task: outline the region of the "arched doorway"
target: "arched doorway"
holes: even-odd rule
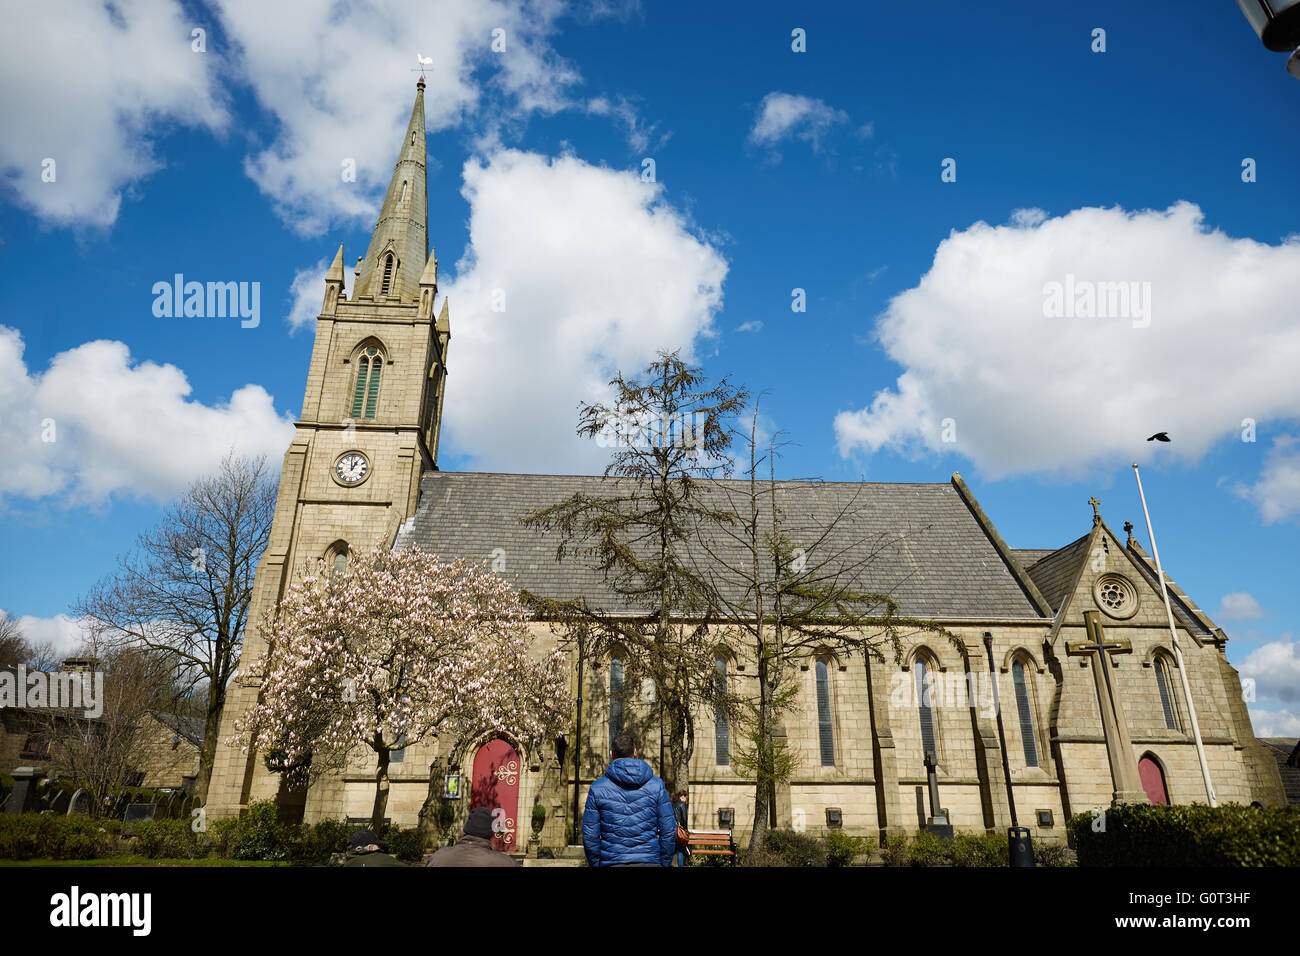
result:
[[[508,741],[499,738],[486,742],[477,752],[473,764],[469,809],[487,807],[493,809],[493,848],[501,851],[512,852],[518,849],[516,837],[517,832],[519,785],[522,768],[522,762],[518,754]]]
[[[1139,762],[1139,773],[1144,790],[1151,804],[1168,805],[1168,799],[1163,770],[1157,761],[1149,754],[1144,754]]]

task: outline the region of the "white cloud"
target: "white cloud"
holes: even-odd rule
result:
[[[288,323],[294,331],[318,319],[324,299],[324,280],[332,261],[331,257],[319,261],[314,265],[298,271],[291,283],[289,292],[291,304],[287,317]],[[347,298],[351,297],[355,273],[344,262],[344,288]]]
[[[648,133],[625,100],[601,98],[595,108],[570,94],[581,81],[580,74],[551,45],[566,7],[556,2],[529,3],[522,0],[448,0],[432,8],[403,0],[376,0],[363,4],[340,4],[325,0],[279,4],[256,0],[216,0],[223,26],[235,44],[239,68],[262,106],[276,118],[277,138],[246,161],[247,172],[264,192],[273,198],[284,221],[304,235],[318,234],[331,222],[349,220],[370,225],[392,172],[393,152],[409,117],[413,99],[417,53],[434,61],[427,69],[426,120],[429,133],[469,125],[480,144],[497,142],[533,114],[547,115],[570,109],[610,116],[625,125],[634,143]],[[357,181],[342,182],[342,162],[356,160]],[[493,30],[504,30],[505,52],[493,52]]]
[[[218,54],[192,52],[190,35],[196,24],[176,0],[119,0],[111,5],[89,0],[68,0],[22,11],[9,10],[7,27],[0,32],[0,129],[0,171],[17,202],[48,223],[65,226],[110,226],[117,217],[124,190],[163,165],[152,149],[151,137],[170,122],[221,131],[229,119],[212,75]],[[42,181],[43,161],[54,159],[54,182]]]
[[[720,306],[727,263],[713,247],[695,235],[688,221],[662,198],[662,185],[643,182],[636,173],[596,167],[570,156],[551,158],[509,150],[465,164],[463,193],[470,204],[470,245],[456,267],[455,280],[442,286],[450,301],[452,373],[446,390],[444,451],[468,455],[474,468],[541,471],[594,471],[603,466],[609,452],[575,436],[577,402],[607,399],[607,379],[618,369],[634,375],[663,347],[681,347],[687,356],[696,338],[712,333],[712,317]],[[492,311],[493,292],[504,294],[505,311]]]
[[[890,447],[907,454],[953,450],[969,458],[991,478],[1036,472],[1079,478],[1091,468],[1112,467],[1159,457],[1194,462],[1216,441],[1237,433],[1245,416],[1263,422],[1300,416],[1300,338],[1294,334],[1295,303],[1300,300],[1300,244],[1270,245],[1205,229],[1199,207],[1181,201],[1164,212],[1085,208],[1044,220],[1034,211],[1020,212],[1012,225],[993,227],[981,222],[953,233],[938,246],[932,267],[916,286],[897,295],[877,322],[876,335],[888,355],[904,369],[893,387],[879,390],[862,409],[840,412],[834,421],[840,452],[846,456]],[[1045,317],[1047,283],[1064,281],[1125,282],[1150,283],[1149,324],[1144,328],[1139,310],[1114,318]],[[1146,437],[1159,429],[1171,433],[1173,445],[1146,443]],[[955,420],[956,443],[942,443],[943,419]],[[1207,356],[1213,356],[1213,388],[1205,382]]]
[[[1268,711],[1250,708],[1249,713],[1253,730],[1257,738],[1300,738],[1300,714],[1286,710]]]
[[[1300,702],[1300,642],[1290,639],[1290,635],[1285,635],[1278,640],[1270,642],[1252,650],[1238,669],[1242,678],[1250,678],[1255,680],[1256,699],[1277,700],[1286,703]]]
[[[1035,206],[1028,208],[1019,208],[1012,211],[1010,222],[1014,225],[1021,228],[1031,228],[1039,225],[1047,219],[1047,212]]]
[[[0,494],[28,499],[55,499],[70,505],[97,504],[117,495],[163,501],[184,490],[194,479],[212,470],[231,447],[246,455],[264,454],[277,463],[291,437],[293,416],[278,416],[270,396],[261,386],[249,384],[234,391],[228,401],[211,406],[186,399],[192,389],[184,373],[174,365],[132,361],[126,344],[99,339],[55,355],[44,373],[30,374],[22,359],[23,343],[18,331],[0,325],[0,441],[7,453],[0,457]]]
[[[832,107],[822,100],[805,96],[773,91],[766,95],[761,103],[748,139],[754,145],[771,147],[788,138],[794,137],[809,143],[815,153],[820,150],[822,139],[833,126],[848,121],[849,117],[846,112]]]
[[[612,99],[602,96],[589,99],[584,110],[590,115],[614,118],[624,125],[629,146],[635,151],[643,152],[651,147],[651,138],[657,129],[656,125],[643,121],[634,106],[624,96]],[[661,148],[670,136],[662,135],[654,143],[655,150]]]
[[[85,619],[73,618],[65,614],[58,614],[49,618],[41,618],[29,615],[20,616],[15,619],[23,637],[31,644],[36,645],[50,642],[58,655],[65,656],[76,654],[91,635],[89,629],[84,624]],[[0,609],[0,617],[10,617]]]
[[[1262,521],[1267,524],[1296,519],[1300,514],[1300,438],[1283,434],[1275,440],[1257,482],[1249,486],[1237,486],[1236,493],[1255,503],[1259,509]]]
[[[1230,592],[1222,597],[1219,608],[1215,616],[1227,620],[1256,620],[1264,618],[1266,614],[1255,598],[1247,592]]]
[[[762,330],[764,323],[757,320],[749,320],[736,327],[735,331],[745,333],[751,332],[756,333]]]

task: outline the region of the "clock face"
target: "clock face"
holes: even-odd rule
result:
[[[369,465],[365,456],[359,453],[353,452],[343,455],[335,464],[335,474],[339,481],[345,484],[356,484],[364,480],[368,473]]]

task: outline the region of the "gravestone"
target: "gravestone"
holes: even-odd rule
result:
[[[154,819],[157,808],[157,804],[147,803],[133,803],[126,807],[123,819],[124,823],[138,822],[152,820]]]
[[[91,796],[87,790],[83,789],[78,789],[70,799],[67,812],[70,816],[74,813],[90,814],[92,805]]]
[[[40,781],[48,775],[44,769],[28,766],[15,768],[11,775],[14,781],[14,786],[5,807],[7,814],[18,814],[36,811],[38,806],[37,788]]]
[[[54,791],[49,801],[48,808],[51,813],[60,813],[65,812],[65,808],[69,801],[69,792],[61,788]]]
[[[112,799],[110,817],[114,819],[122,819],[130,800],[130,794],[124,794],[114,798],[105,798]]]

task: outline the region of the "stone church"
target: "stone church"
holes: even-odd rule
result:
[[[1096,508],[1077,539],[1056,549],[1010,549],[959,474],[940,483],[779,483],[778,499],[813,520],[853,512],[833,529],[837,554],[875,547],[866,585],[893,595],[903,614],[942,623],[965,645],[912,635],[898,663],[814,649],[798,667],[799,699],[784,728],[798,764],[774,800],[772,824],[820,832],[832,827],[870,838],[913,830],[943,815],[960,831],[1002,829],[1015,817],[1039,839],[1060,840],[1067,817],[1117,800],[1192,803],[1208,800],[1184,685],[1190,685],[1210,779],[1219,803],[1284,802],[1277,764],[1253,735],[1237,673],[1225,659],[1225,633],[1173,582],[1168,582],[1186,683],[1179,668],[1154,563],[1130,532],[1118,537]],[[417,545],[448,560],[465,555],[490,562],[516,586],[553,598],[583,597],[612,611],[618,608],[598,573],[571,558],[557,562],[554,539],[519,519],[578,491],[599,493],[600,477],[440,472],[437,457],[451,333],[447,299],[438,300],[437,262],[428,245],[423,79],[373,235],[356,268],[352,297],[345,297],[342,246],[327,275],[300,419],[283,463],[273,529],[259,568],[243,654],[247,671],[230,687],[207,807],[214,818],[237,813],[252,800],[276,799],[291,817],[368,819],[374,792],[374,755],[361,749],[349,769],[297,793],[284,788],[259,755],[228,746],[237,719],[258,697],[252,663],[266,647],[255,623],[318,558],[340,567],[350,548]],[[495,732],[470,740],[422,742],[394,755],[388,811],[393,822],[412,826],[429,800],[451,805],[454,820],[482,802],[499,809],[499,844],[523,850],[536,804],[546,808],[543,845],[566,844],[588,783],[602,772],[613,732],[631,728],[657,772],[662,756],[652,692],[624,685],[623,661],[583,660],[581,740],[572,731],[540,745]],[[732,827],[743,844],[752,821],[753,784],[735,770],[726,718],[701,711],[690,779],[692,828]],[[754,673],[753,661],[719,650],[719,678],[741,687]],[[533,623],[539,650],[555,639],[546,621]],[[927,753],[932,754],[940,806],[931,806]],[[573,653],[574,699],[580,667]]]

